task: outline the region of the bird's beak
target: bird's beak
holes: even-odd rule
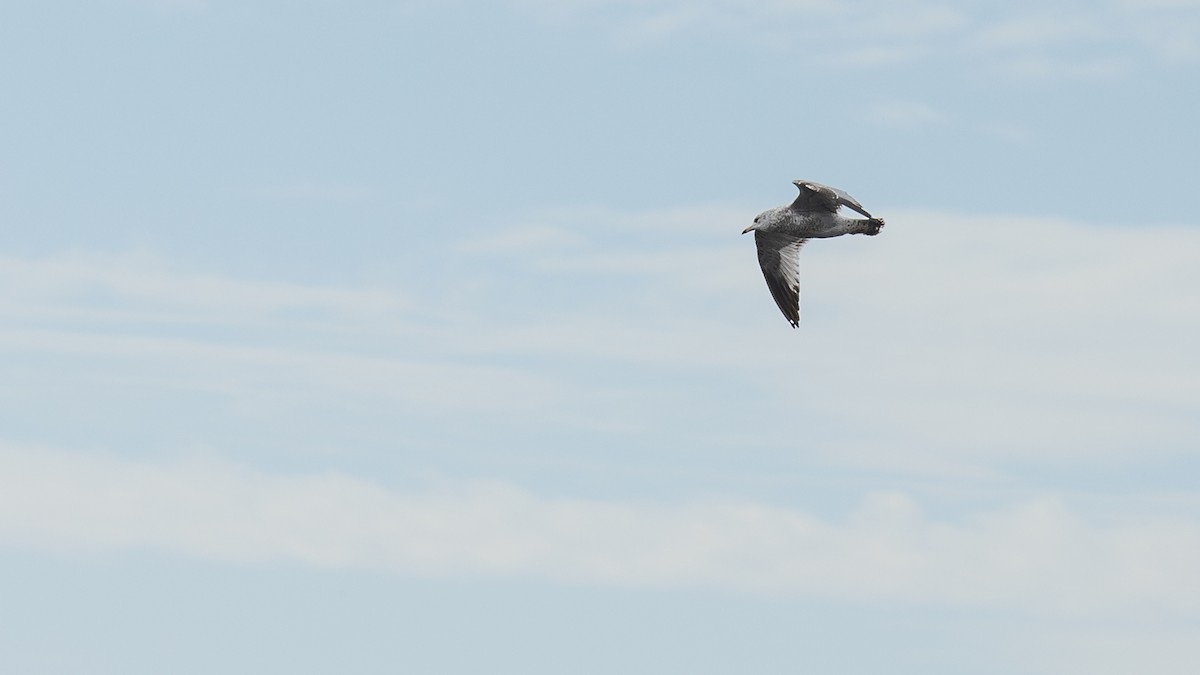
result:
[[[755,230],[756,226],[755,225],[751,225],[743,230],[742,233],[743,235],[753,230]]]

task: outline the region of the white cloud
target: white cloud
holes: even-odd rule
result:
[[[1200,337],[1188,290],[1200,282],[1186,252],[1200,248],[1200,232],[1182,227],[1099,228],[1060,220],[895,212],[875,207],[890,222],[881,237],[812,242],[801,255],[808,321],[799,333],[771,329],[781,321],[762,285],[749,241],[714,244],[730,216],[690,216],[692,243],[681,247],[669,225],[622,252],[595,242],[545,261],[539,254],[523,259],[548,286],[585,285],[587,279],[637,279],[638,297],[615,309],[602,298],[577,311],[556,308],[520,325],[496,325],[490,343],[504,350],[600,357],[657,368],[670,364],[755,382],[773,394],[766,404],[805,411],[879,434],[873,442],[858,439],[827,448],[831,461],[899,468],[917,466],[937,456],[956,472],[1001,458],[1105,458],[1116,461],[1183,452],[1200,434],[1193,417],[1182,411],[1200,397],[1195,370],[1186,366],[1188,345]],[[570,222],[582,232],[592,229],[576,212]],[[910,449],[900,458],[893,450],[897,443]],[[621,230],[628,233],[654,231],[650,226]],[[621,220],[605,217],[608,229]]]
[[[795,444],[793,426],[771,422],[786,411],[800,411],[833,426],[805,437],[806,456],[834,465],[902,472],[977,476],[1002,474],[1012,463],[1086,461],[1092,466],[1182,456],[1200,436],[1195,407],[1200,391],[1190,349],[1200,338],[1191,290],[1200,283],[1190,252],[1200,248],[1200,231],[1185,227],[1100,228],[1061,220],[903,212],[872,204],[890,223],[881,236],[812,242],[802,255],[806,323],[800,331],[787,330],[763,286],[750,238],[737,235],[752,209],[696,208],[628,214],[582,209],[546,214],[458,246],[455,263],[474,272],[466,287],[449,285],[410,307],[404,293],[232,279],[176,270],[154,257],[77,255],[31,260],[9,257],[0,268],[0,343],[10,355],[0,390],[21,400],[79,388],[79,378],[122,381],[156,399],[189,391],[215,393],[244,414],[301,414],[338,435],[342,414],[421,415],[440,420],[471,416],[480,424],[564,430],[606,429],[689,444],[709,437],[688,420],[742,405],[766,417],[730,430],[730,437],[766,447]],[[33,378],[20,364],[36,358],[49,363]],[[645,373],[663,374],[647,386]]]
[[[1194,646],[1200,638],[1200,632],[1192,625],[1140,615],[1134,621],[1122,622],[1093,621],[1089,623],[1079,622],[1073,625],[1054,624],[1027,631],[1020,641],[1026,651],[1023,660],[1039,664],[1038,673],[1087,673],[1091,675],[1126,675],[1130,673],[1147,672],[1165,675],[1191,675],[1200,665]]]
[[[1120,8],[1132,11],[1159,10],[1175,10],[1200,9],[1200,0],[1116,0],[1115,5]]]
[[[971,22],[969,15],[958,9],[935,3],[883,3],[862,13],[867,32],[880,36],[892,36],[904,39],[937,38],[945,35],[958,33],[968,28]]]
[[[209,9],[209,4],[208,0],[137,0],[141,3],[158,10],[179,11],[200,11]]]
[[[358,414],[422,415],[431,417],[484,414],[507,416],[528,416],[550,407],[556,396],[556,379],[543,374],[507,367],[387,353],[381,355],[275,344],[229,344],[221,337],[210,340],[154,336],[112,335],[64,330],[0,329],[0,345],[8,354],[55,355],[68,364],[82,359],[84,364],[59,370],[43,369],[31,384],[12,379],[0,387],[0,392],[16,387],[51,398],[55,389],[78,388],[83,377],[107,378],[109,396],[124,386],[134,386],[160,396],[191,392],[219,394],[237,414],[257,418],[267,415],[288,418],[315,413],[326,416],[351,409]]]
[[[1007,78],[1024,81],[1048,81],[1068,79],[1075,80],[1100,80],[1118,77],[1126,74],[1133,70],[1133,65],[1128,59],[1120,57],[1107,57],[1087,59],[1055,58],[1038,55],[1017,58],[995,65],[995,71]]]
[[[1200,329],[1194,308],[1200,229],[1186,224],[1101,227],[1060,219],[902,211],[851,188],[889,223],[881,236],[811,242],[802,255],[807,323],[797,332],[787,328],[762,284],[751,239],[738,234],[755,208],[696,207],[629,213],[587,208],[543,212],[470,240],[437,242],[438,250],[473,275],[466,293],[457,275],[426,294],[233,278],[184,269],[149,254],[7,257],[0,266],[0,403],[24,416],[37,400],[53,426],[67,407],[100,417],[64,446],[119,449],[130,428],[146,424],[146,407],[189,418],[196,392],[221,398],[232,413],[204,412],[228,429],[138,440],[139,459],[16,444],[0,446],[0,546],[78,556],[101,552],[165,551],[221,564],[300,564],[318,568],[382,570],[412,577],[527,579],[599,586],[699,589],[910,609],[979,608],[1059,628],[1014,638],[1046,672],[1120,672],[1128,649],[1185,673],[1194,635],[1178,627],[1200,613],[1200,499],[1194,491],[1169,494],[1138,474],[1194,464],[1200,380],[1192,354]],[[596,489],[585,499],[551,481],[430,479],[414,490],[406,465],[460,473],[463,466],[428,460],[450,443],[422,455],[420,424],[473,430],[494,455],[468,472],[501,477],[519,461],[572,463],[581,473],[658,480],[649,490]],[[163,447],[219,447],[224,457],[277,457],[314,451],[292,445],[297,433],[313,437],[337,472],[277,473],[210,456],[180,458]],[[405,445],[377,480],[354,475],[358,439],[375,448]],[[1053,477],[1054,472],[1082,474],[1104,468],[1119,497],[1096,495],[1093,483]],[[627,438],[660,455],[652,460],[579,446],[621,444]],[[833,473],[839,503],[805,493]],[[704,471],[722,474],[712,491],[679,484]],[[229,445],[246,431],[269,453]],[[1063,663],[1062,644],[1077,653],[1111,655]]]
[[[864,115],[868,121],[883,126],[900,129],[913,129],[937,125],[945,122],[947,118],[945,114],[932,106],[925,103],[914,101],[893,100],[879,102],[865,108]]]
[[[576,249],[585,241],[583,237],[576,233],[545,225],[531,224],[518,226],[499,232],[475,237],[459,244],[459,249],[466,252],[509,255],[533,250],[544,251],[553,251],[557,249]]]
[[[49,449],[0,446],[0,543],[6,546],[75,552],[163,550],[220,562],[296,562],[322,567],[379,569],[420,576],[539,578],[565,582],[660,588],[699,587],[768,594],[797,594],[871,603],[997,608],[1066,615],[1138,611],[1200,614],[1200,520],[1194,495],[1186,510],[1163,514],[1087,518],[1052,495],[1010,503],[946,521],[927,517],[909,495],[873,492],[843,518],[823,519],[801,511],[748,501],[661,503],[543,498],[507,483],[441,481],[415,491],[390,490],[365,480],[337,474],[276,475],[212,459],[143,463]]]
[[[1032,136],[1030,131],[1026,126],[1012,122],[994,122],[982,125],[982,131],[987,134],[1008,142],[1017,143],[1025,143],[1030,141]]]
[[[167,261],[155,255],[143,252],[108,254],[76,252],[34,259],[0,256],[0,285],[8,290],[0,301],[3,311],[56,312],[87,308],[89,312],[101,308],[152,311],[163,317],[179,316],[265,314],[304,310],[333,314],[351,314],[394,315],[409,306],[408,300],[392,290],[343,289],[231,278],[176,269]]]
[[[348,203],[364,201],[374,196],[376,192],[373,188],[365,185],[305,182],[283,183],[263,185],[252,188],[249,192],[258,198],[271,201],[326,202]]]
[[[1090,16],[1081,16],[1077,13],[1045,13],[1013,16],[981,28],[973,41],[978,46],[988,48],[1040,48],[1064,45],[1076,41],[1093,41],[1107,37],[1106,33]]]
[[[1192,62],[1198,51],[1188,32],[1196,27],[1197,17],[1187,12],[1196,6],[1191,0],[1167,0],[1160,2],[1122,2],[1096,5],[1087,12],[1059,12],[1046,8],[1028,10],[1018,5],[999,9],[999,17],[985,17],[983,12],[926,0],[897,3],[854,3],[832,0],[805,2],[706,0],[701,2],[604,0],[557,3],[524,0],[511,3],[516,9],[562,23],[572,22],[605,31],[622,43],[643,45],[681,38],[712,37],[740,41],[759,49],[785,52],[802,51],[807,63],[838,67],[891,67],[902,63],[933,59],[980,63],[987,71],[1015,79],[1089,79],[1115,77],[1134,71],[1140,53],[1167,62]],[[1086,53],[1096,48],[1107,55],[1099,57]]]
[[[1174,12],[1164,12],[1136,24],[1135,35],[1146,48],[1166,62],[1172,64],[1190,65],[1200,62],[1200,13],[1181,16]]]

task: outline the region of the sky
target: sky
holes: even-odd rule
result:
[[[986,2],[795,0],[297,0],[17,0],[0,3],[0,670],[17,673],[602,673],[1195,674],[1200,662],[1200,316],[1200,223],[1190,205],[1200,164],[1200,4],[1194,0]],[[794,199],[794,178],[839,186],[888,222],[881,235],[812,241],[801,252],[803,320],[794,331],[773,305],[744,229],[758,212]]]

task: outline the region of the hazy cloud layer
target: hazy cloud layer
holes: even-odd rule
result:
[[[136,425],[143,399],[216,396],[223,424],[297,419],[326,444],[347,443],[346,428],[377,444],[403,416],[497,431],[517,424],[560,430],[569,445],[600,431],[606,438],[743,456],[782,446],[824,465],[917,475],[950,475],[993,491],[991,502],[959,498],[957,508],[926,511],[920,489],[857,494],[858,505],[833,516],[737,494],[645,500],[547,497],[510,481],[437,480],[415,489],[391,487],[343,471],[273,473],[228,460],[241,449],[222,445],[197,454],[178,446],[153,453],[175,459],[133,460],[116,447],[87,453],[9,443],[1,458],[2,540],[7,545],[67,551],[161,549],[217,561],[295,561],[318,566],[383,569],[406,574],[523,577],[623,586],[720,588],[848,599],[1064,613],[1125,610],[1200,612],[1200,526],[1194,492],[1148,498],[1130,478],[1121,497],[1018,490],[1003,478],[1031,465],[1076,467],[1193,461],[1200,394],[1190,353],[1200,327],[1192,308],[1200,233],[1178,225],[1108,228],[1049,219],[890,212],[884,236],[812,243],[803,253],[806,323],[792,332],[776,314],[756,268],[752,240],[737,235],[742,209],[692,209],[626,214],[597,210],[546,212],[448,247],[476,278],[461,278],[432,297],[392,290],[338,289],[226,278],[179,270],[154,256],[81,254],[5,261],[0,342],[10,354],[54,358],[63,365],[31,371],[10,360],[2,393],[16,410],[72,392],[74,403]],[[694,428],[694,410],[713,415],[739,398],[763,409],[765,415]],[[549,293],[540,311],[505,312],[503,297],[515,293]],[[633,373],[657,372],[651,389]],[[795,414],[821,423],[793,424]],[[597,372],[618,374],[599,385]]]
[[[1024,80],[1104,78],[1129,73],[1144,59],[1195,64],[1199,53],[1193,4],[1181,2],[1092,3],[1084,7],[1050,7],[1021,3],[997,7],[964,7],[920,0],[900,3],[853,3],[829,0],[795,2],[712,0],[703,2],[596,0],[563,3],[522,0],[511,3],[517,8],[553,22],[585,22],[607,28],[623,43],[635,45],[652,44],[678,37],[722,37],[773,51],[807,54],[809,66],[873,67],[950,58],[976,61],[996,75]]]
[[[1200,613],[1200,585],[1193,572],[1200,563],[1200,504],[1190,497],[1168,514],[1086,517],[1052,496],[972,512],[951,521],[929,518],[907,494],[869,494],[845,516],[831,521],[798,511],[745,501],[672,504],[544,498],[501,482],[440,482],[412,492],[389,490],[363,479],[338,474],[274,475],[214,459],[144,463],[53,450],[6,447],[0,453],[0,534],[4,544],[74,552],[159,549],[221,562],[299,562],[322,567],[382,569],[433,576],[537,577],[560,581],[646,587],[711,587],[770,594],[802,594],[856,601],[1001,608],[1068,614],[1136,610]]]
[[[152,256],[73,255],[39,259],[8,258],[0,275],[8,290],[0,304],[0,344],[28,358],[61,357],[78,366],[41,369],[36,378],[12,360],[5,387],[15,401],[52,400],[55,390],[89,391],[80,382],[110,379],[151,397],[182,391],[216,394],[234,420],[241,411],[384,411],[449,420],[464,415],[507,428],[531,424],[568,433],[623,429],[655,445],[686,445],[714,438],[696,419],[747,406],[758,409],[762,420],[729,418],[727,435],[804,449],[833,464],[907,472],[991,472],[1030,462],[1183,460],[1195,449],[1200,391],[1189,350],[1200,337],[1191,291],[1199,281],[1191,252],[1200,249],[1196,229],[1161,224],[1122,229],[1043,219],[890,212],[883,236],[811,242],[802,255],[804,325],[788,331],[763,287],[750,238],[736,235],[748,210],[690,209],[642,214],[579,211],[541,214],[504,229],[447,247],[461,273],[445,287],[421,293],[392,288],[337,288],[234,279],[175,269]],[[346,423],[335,413],[310,418],[336,436]],[[785,421],[798,414],[812,420],[801,429]],[[113,415],[130,415],[110,396]],[[691,382],[700,373],[709,384],[698,389]],[[658,373],[650,387],[642,375]]]
[[[0,543],[8,573],[0,584],[0,661],[8,672],[187,672],[696,673],[890,672],[929,675],[1200,673],[1200,496],[1199,223],[1186,204],[1194,189],[1200,14],[1196,0],[940,3],[933,0],[381,0],[293,3],[217,0],[0,3],[0,48],[4,55],[0,169]],[[792,199],[794,177],[845,187],[889,223],[881,235],[809,242],[802,253],[803,325],[792,331],[769,297],[745,228],[760,210]]]

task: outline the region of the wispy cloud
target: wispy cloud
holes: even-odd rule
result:
[[[890,602],[998,608],[1067,614],[1143,610],[1200,614],[1200,585],[1193,572],[1200,563],[1200,526],[1195,503],[1171,515],[1086,518],[1056,497],[1041,497],[974,512],[952,520],[930,519],[910,496],[889,492],[868,494],[842,518],[829,519],[751,501],[660,503],[545,498],[506,483],[436,481],[416,491],[391,490],[365,480],[337,474],[276,475],[213,459],[142,463],[48,449],[5,446],[0,454],[0,544],[48,550],[76,551],[160,549],[220,562],[296,562],[323,567],[380,569],[421,576],[530,577],[569,582],[658,588],[705,587],[771,594],[799,594],[865,602]]]
[[[209,0],[138,0],[144,4],[155,9],[175,11],[196,11],[207,10],[209,7]]]
[[[1099,26],[1094,18],[1073,13],[1058,14],[1044,13],[1008,17],[980,29],[974,43],[981,47],[999,49],[1004,48],[1051,47],[1067,45],[1072,42],[1100,40],[1106,37],[1106,31]]]
[[[879,102],[868,107],[864,113],[865,118],[870,122],[883,126],[900,129],[916,129],[940,124],[947,121],[947,117],[943,112],[928,104],[915,101],[892,100]]]
[[[1007,61],[995,67],[996,72],[1007,78],[1023,81],[1051,81],[1067,79],[1076,80],[1102,80],[1120,76],[1129,73],[1133,68],[1133,64],[1127,59],[1119,57],[1110,57],[1086,59],[1068,59],[1059,57],[1031,56]]]
[[[1114,4],[1120,8],[1131,11],[1160,10],[1175,10],[1200,9],[1200,0],[1116,0]]]
[[[200,316],[286,313],[290,311],[311,311],[337,315],[352,314],[393,315],[409,306],[409,301],[393,290],[345,289],[301,285],[265,280],[236,279],[194,271],[175,269],[169,261],[148,252],[132,252],[119,254],[75,252],[40,258],[0,257],[0,285],[7,289],[0,302],[9,311],[38,311],[53,312],[107,309],[151,311],[161,317]]]
[[[567,434],[601,427],[684,444],[709,442],[709,431],[688,421],[738,405],[758,407],[767,418],[802,410],[822,425],[808,430],[809,456],[828,464],[904,472],[989,473],[1019,464],[1087,459],[1090,465],[1182,456],[1200,435],[1195,407],[1200,379],[1187,364],[1200,328],[1188,290],[1200,283],[1189,252],[1200,246],[1196,229],[1184,227],[1101,228],[1059,220],[891,211],[880,207],[889,224],[882,237],[813,242],[802,254],[807,322],[801,332],[786,330],[763,286],[750,239],[737,236],[748,209],[695,208],[627,214],[581,209],[545,214],[459,244],[452,259],[472,277],[425,293],[417,305],[404,290],[341,289],[219,277],[176,269],[154,257],[77,255],[45,259],[9,258],[1,267],[0,342],[23,359],[84,356],[93,377],[136,378],[149,397],[186,389],[219,392],[244,410],[269,402],[292,411],[367,411],[448,419],[469,415],[503,426],[533,424]],[[82,366],[44,371],[21,387],[70,389]],[[764,447],[792,443],[793,425],[769,424],[743,430]],[[332,412],[310,419],[336,437],[346,425]],[[643,377],[651,371],[670,375],[648,388]]]
[[[920,0],[902,3],[850,3],[837,0],[801,2],[709,0],[685,3],[672,0],[632,3],[621,0],[590,0],[586,2],[548,3],[527,0],[512,3],[516,9],[560,22],[581,22],[600,27],[624,43],[647,44],[684,37],[720,37],[773,51],[803,50],[807,63],[847,67],[893,67],[903,63],[933,59],[973,62],[1011,79],[1089,79],[1120,76],[1137,68],[1138,55],[1174,62],[1194,60],[1196,41],[1190,37],[1200,20],[1187,0],[1142,3],[1130,2],[1097,5],[1086,13],[1031,10],[1018,6],[1001,10],[999,16],[983,16],[980,11]],[[1026,65],[1018,68],[1004,67],[1012,60]],[[1097,48],[1109,55],[1095,57]]]
[[[293,182],[261,185],[251,189],[250,193],[263,200],[293,202],[336,202],[343,203],[364,201],[374,196],[376,191],[369,186],[357,184],[324,183],[312,182]]]
[[[470,253],[479,253],[509,255],[524,253],[531,251],[554,251],[579,248],[586,240],[577,233],[546,225],[530,224],[510,228],[500,232],[474,237],[464,242],[459,243],[460,250]]]

